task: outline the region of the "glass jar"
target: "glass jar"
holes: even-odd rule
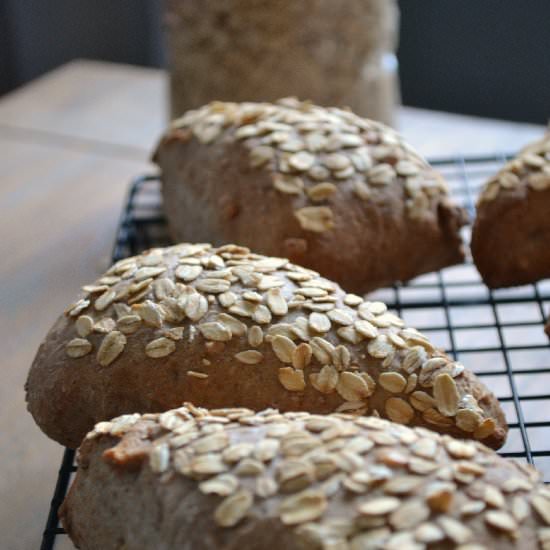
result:
[[[398,8],[394,0],[165,0],[165,15],[171,82],[171,115],[177,117],[185,111],[215,100],[234,101],[273,101],[282,97],[293,96],[327,106],[346,106],[361,115],[391,124],[399,96],[396,58],[394,54],[397,42]]]

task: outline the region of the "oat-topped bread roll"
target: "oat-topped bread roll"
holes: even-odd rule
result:
[[[175,121],[158,146],[155,159],[162,171],[164,209],[175,241],[238,242],[264,254],[287,257],[295,262],[318,271],[350,291],[361,293],[463,261],[463,253],[459,230],[465,219],[464,212],[450,201],[444,180],[392,129],[337,108],[325,108],[287,98],[277,103],[212,103]]]
[[[82,296],[59,318],[38,351],[27,382],[28,407],[42,429],[55,440],[74,448],[97,421],[132,412],[161,412],[181,405],[185,399],[210,408],[244,406],[258,411],[272,405],[286,411],[376,413],[405,424],[430,426],[445,433],[477,438],[497,448],[506,437],[506,423],[496,398],[469,372],[438,350],[422,334],[407,326],[382,303],[365,301],[354,294],[346,294],[335,284],[284,259],[251,254],[248,249],[232,245],[215,248],[205,245],[186,244],[152,251],[119,262],[92,285],[84,286]]]
[[[487,184],[480,196],[477,207],[477,215],[472,235],[472,253],[477,267],[485,283],[492,288],[527,284],[550,276],[550,133],[544,138],[526,147],[516,158],[509,162]]]
[[[303,413],[280,413],[272,408],[256,414],[246,409],[204,410],[190,405],[161,414],[127,415],[97,425],[81,445],[77,477],[60,511],[61,520],[77,547],[85,549],[221,549],[380,549],[393,550],[452,549],[470,550],[548,548],[550,534],[550,492],[540,481],[538,472],[530,466],[506,460],[479,442],[458,440],[421,428],[413,429],[378,418],[336,414],[326,416]]]

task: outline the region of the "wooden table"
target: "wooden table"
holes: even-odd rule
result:
[[[129,180],[134,176],[153,169],[148,160],[150,151],[165,124],[166,104],[165,74],[161,71],[88,61],[78,61],[66,65],[0,100],[0,217],[2,239],[0,243],[0,331],[4,356],[0,389],[0,454],[3,458],[0,476],[0,548],[37,548],[45,522],[62,450],[40,432],[25,409],[23,385],[36,349],[54,319],[72,298],[81,285],[94,279],[108,265],[115,229]],[[404,108],[399,113],[400,130],[426,157],[513,151],[542,133],[543,127]]]

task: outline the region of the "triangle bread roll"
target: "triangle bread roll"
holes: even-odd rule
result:
[[[69,447],[76,447],[96,422],[127,413],[161,412],[179,406],[186,400],[210,408],[243,406],[257,411],[272,406],[284,411],[341,412],[386,417],[399,423],[427,427],[459,437],[474,437],[495,448],[502,446],[508,429],[497,399],[472,373],[434,347],[424,335],[406,325],[381,302],[369,302],[356,295],[343,292],[338,285],[282,258],[261,256],[235,244],[214,248],[207,244],[180,244],[119,261],[94,283],[83,287],[81,296],[61,315],[39,348],[26,384],[28,408],[41,428],[50,437]]]
[[[208,410],[189,405],[162,414],[128,415],[97,425],[80,446],[78,473],[60,512],[61,521],[78,548],[135,550],[144,548],[183,549],[320,549],[335,548],[346,550],[381,549],[524,549],[547,548],[550,537],[550,491],[540,482],[540,476],[533,467],[504,459],[479,442],[459,440],[421,428],[411,428],[382,419],[341,414],[280,413],[272,408],[258,413],[243,409]]]
[[[233,103],[215,102],[188,113],[174,122],[159,144],[153,158],[161,170],[164,209],[175,243],[184,240],[217,244],[237,242],[263,254],[290,258],[294,262],[315,270],[353,292],[362,293],[463,261],[464,255],[459,231],[465,220],[465,212],[451,201],[444,179],[391,128],[341,109],[321,107],[291,98],[274,103]]]

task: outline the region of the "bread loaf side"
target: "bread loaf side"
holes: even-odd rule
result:
[[[411,428],[374,417],[354,417],[346,414],[314,415],[305,412],[282,414],[272,409],[257,413],[241,408],[208,411],[189,405],[160,415],[129,415],[98,424],[81,445],[77,477],[60,511],[62,523],[78,547],[89,549],[235,549],[381,549],[531,549],[548,547],[550,515],[550,495],[533,467],[505,460],[479,442],[457,440],[422,428]]]
[[[28,408],[47,435],[70,447],[76,447],[95,423],[124,413],[164,411],[181,405],[185,399],[210,408],[241,406],[257,411],[273,405],[283,411],[342,412],[379,415],[404,424],[428,426],[446,433],[479,439],[498,448],[506,437],[506,421],[495,396],[469,371],[434,347],[427,337],[407,325],[380,302],[372,302],[343,291],[336,284],[282,258],[261,256],[235,244],[214,248],[207,244],[180,244],[119,261],[94,283],[83,287],[81,296],[61,315],[38,350],[27,381]]]
[[[477,207],[477,214],[472,234],[472,253],[477,267],[485,283],[492,288],[513,286],[531,283],[550,276],[550,216],[550,134],[528,146],[514,159],[509,162],[486,184],[480,196]]]
[[[349,291],[361,293],[463,261],[464,256],[459,230],[465,221],[465,212],[450,201],[445,181],[393,129],[337,108],[325,108],[287,98],[277,103],[211,103],[176,120],[159,144],[154,157],[161,170],[165,214],[175,241],[210,242],[217,244],[237,242],[263,254],[286,257],[337,282]]]

